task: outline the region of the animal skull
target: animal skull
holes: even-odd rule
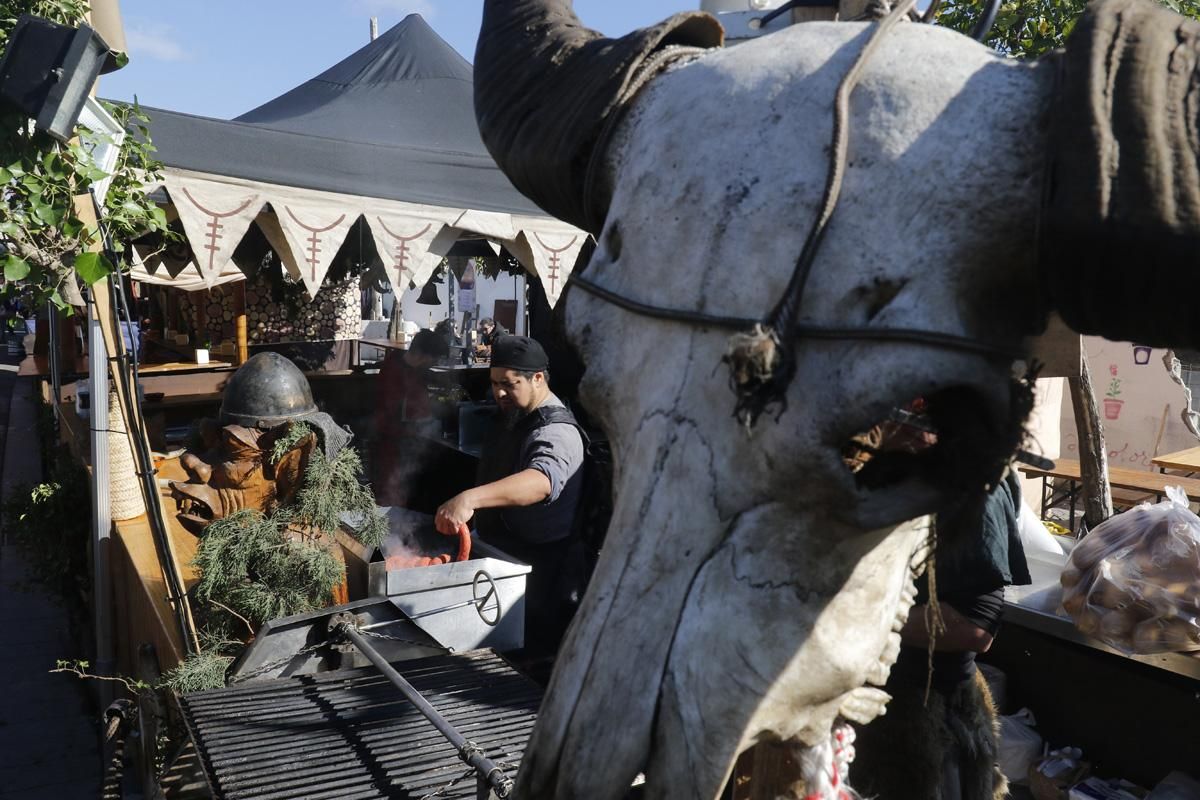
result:
[[[1026,410],[1013,391],[1013,364],[955,350],[898,341],[812,340],[800,342],[785,413],[746,432],[731,419],[733,400],[721,363],[729,332],[640,316],[579,290],[566,297],[567,332],[588,366],[581,392],[613,442],[615,506],[605,551],[563,649],[517,782],[520,798],[617,800],[642,770],[650,798],[717,797],[740,751],[761,740],[819,745],[840,717],[864,724],[885,710],[881,687],[897,654],[899,629],[913,601],[911,574],[924,555],[928,514],[996,479]],[[765,314],[783,293],[826,184],[834,93],[869,34],[868,24],[810,22],[730,50],[715,50],[675,63],[630,98],[631,70],[620,49],[705,42],[704,23],[689,15],[614,44],[580,29],[567,4],[545,0],[488,0],[476,63],[477,110],[484,140],[518,187],[549,209],[598,234],[586,277],[611,291],[650,305],[752,319]],[[882,40],[851,100],[850,154],[841,201],[813,267],[800,316],[814,324],[936,330],[1020,350],[1023,339],[1042,330],[1050,307],[1035,268],[1055,76],[1054,64],[1010,62],[957,33],[904,23]],[[917,455],[900,480],[853,475],[842,462],[845,443],[918,396],[934,407],[940,444]],[[566,146],[573,87],[563,77],[617,99],[594,115],[603,122],[624,111],[610,138],[585,130]],[[579,77],[580,63],[591,60],[612,79],[599,87]],[[532,156],[542,145],[553,162],[539,178]]]

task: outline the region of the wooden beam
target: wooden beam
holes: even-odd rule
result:
[[[239,281],[239,288],[234,290],[234,307],[236,351],[234,363],[239,366],[248,360],[248,322],[246,308],[246,281]]]
[[[1068,378],[1077,431],[1083,502],[1084,520],[1090,530],[1112,516],[1113,510],[1106,449],[1102,425],[1091,380],[1086,353],[1081,353],[1081,376]]]

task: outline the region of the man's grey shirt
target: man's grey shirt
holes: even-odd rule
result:
[[[504,509],[503,516],[513,534],[525,541],[532,543],[556,541],[566,537],[571,531],[582,488],[584,455],[584,444],[578,429],[569,423],[556,422],[545,425],[533,431],[524,442],[520,459],[520,470],[535,469],[546,476],[551,486],[550,495],[541,503],[531,506]],[[564,406],[556,395],[550,394],[541,406]]]

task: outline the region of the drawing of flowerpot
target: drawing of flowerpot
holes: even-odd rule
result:
[[[1145,365],[1149,363],[1152,348],[1147,346],[1133,346],[1134,363],[1137,365]]]
[[[1115,420],[1119,418],[1120,412],[1124,401],[1112,398],[1105,398],[1104,401],[1105,418],[1111,420]]]

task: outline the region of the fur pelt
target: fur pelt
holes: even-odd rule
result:
[[[942,783],[946,763],[955,758],[959,766],[962,789],[961,800],[1002,800],[1008,796],[1007,782],[997,765],[999,726],[992,696],[980,672],[976,671],[974,680],[965,681],[949,694],[932,691],[926,704],[924,687],[888,685],[893,696],[886,714],[858,730],[857,754],[851,770],[851,782],[862,795],[880,800],[955,800],[944,793]]]

